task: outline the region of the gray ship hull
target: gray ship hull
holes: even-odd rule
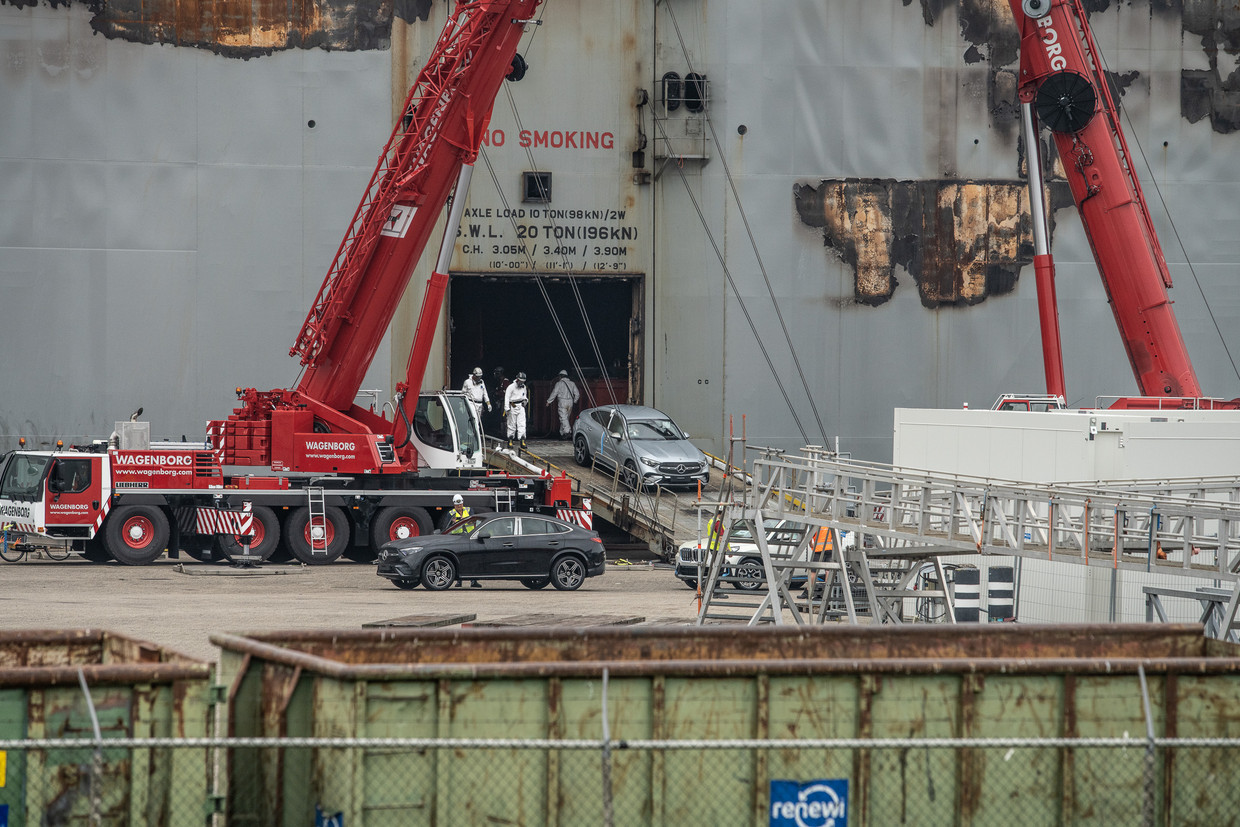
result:
[[[1016,34],[1005,7],[865,0],[653,4],[629,0],[606,4],[547,3],[522,48],[531,70],[499,95],[452,263],[448,305],[426,384],[456,386],[477,365],[497,384],[524,369],[538,388],[569,368],[598,400],[617,395],[665,409],[711,453],[726,453],[729,433],[782,449],[833,441],[862,459],[890,460],[893,408],[986,406],[1002,391],[1039,391],[1043,380],[1014,84]],[[341,239],[407,88],[443,24],[448,3],[368,7],[322,4],[313,20],[126,18],[124,9],[0,3],[0,183],[0,275],[4,394],[0,402],[0,449],[101,437],[141,405],[158,438],[202,435],[205,420],[227,415],[237,386],[265,389],[294,385],[299,365],[286,355]],[[1192,2],[1171,11],[1139,0],[1093,14],[1095,33],[1118,83],[1128,134],[1177,287],[1171,294],[1203,387],[1214,397],[1240,396],[1232,353],[1240,349],[1240,310],[1232,288],[1240,253],[1230,205],[1240,199],[1236,133],[1218,63],[1226,49],[1203,45],[1213,12]],[[1078,217],[1052,184],[1053,238],[1070,405],[1137,391]],[[365,381],[380,403],[402,377],[428,264],[422,264]]]

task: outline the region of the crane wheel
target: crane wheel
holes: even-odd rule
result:
[[[302,506],[289,513],[284,529],[285,546],[296,559],[308,565],[317,565],[333,562],[341,556],[348,544],[350,535],[348,519],[341,508],[333,506],[325,508],[322,536],[314,537],[316,527],[311,526],[309,507]],[[312,538],[315,542],[316,547],[312,547]]]
[[[264,506],[255,506],[253,510],[252,529],[253,533],[249,540],[249,555],[260,557],[262,562],[268,560],[278,545],[281,536],[279,520],[271,508]],[[216,535],[214,543],[214,551],[213,558],[217,556],[225,560],[232,561],[234,555],[245,554],[241,537],[234,535]]]
[[[109,554],[120,564],[135,566],[149,564],[163,554],[168,544],[170,530],[166,515],[160,507],[149,505],[119,506],[111,512],[104,527],[104,544]]]
[[[425,509],[415,506],[390,506],[382,509],[377,513],[371,523],[371,550],[376,554],[381,547],[387,543],[431,534],[433,530],[431,517]]]

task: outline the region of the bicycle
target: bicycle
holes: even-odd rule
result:
[[[9,562],[19,562],[32,553],[37,556],[46,554],[49,559],[59,561],[68,559],[70,552],[67,545],[51,546],[39,546],[26,542],[27,536],[23,533],[13,531],[15,524],[9,523],[0,527],[0,559]]]

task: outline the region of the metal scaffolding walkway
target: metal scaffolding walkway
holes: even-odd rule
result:
[[[839,618],[854,622],[868,615],[870,622],[905,623],[904,600],[940,600],[943,619],[954,623],[955,612],[940,558],[972,554],[979,558],[1019,558],[1117,570],[1165,573],[1202,581],[1202,588],[1225,586],[1227,596],[1215,623],[1218,637],[1235,639],[1240,579],[1240,477],[1102,484],[1030,484],[936,473],[844,459],[828,451],[808,447],[800,457],[769,453],[753,462],[753,484],[742,506],[730,509],[727,525],[741,519],[759,527],[771,520],[793,520],[811,527],[800,544],[789,553],[772,553],[762,530],[754,531],[766,571],[766,587],[747,602],[718,588],[729,575],[721,554],[712,559],[698,624],[718,620],[804,624]],[[810,537],[818,526],[855,534],[855,545],[823,562],[813,562]],[[789,585],[793,575],[816,569],[828,577],[824,600],[794,598]],[[937,590],[912,589],[919,577],[939,585]]]

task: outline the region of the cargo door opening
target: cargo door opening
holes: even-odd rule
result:
[[[540,286],[529,276],[508,277],[457,275],[451,278],[449,293],[448,378],[450,387],[459,388],[473,367],[482,368],[494,409],[483,417],[486,433],[499,437],[503,428],[501,410],[504,388],[520,370],[526,373],[531,395],[528,428],[530,438],[543,438],[556,431],[555,413],[544,404],[559,371],[566,369],[582,393],[573,415],[590,405],[589,395],[575,371],[564,341],[566,337],[596,404],[642,400],[640,331],[643,302],[641,277],[575,278],[576,293],[567,278],[542,278],[542,284],[554,310],[554,317]],[[586,326],[588,321],[604,365],[600,366]],[[578,305],[578,293],[585,310],[585,320]],[[565,330],[563,339],[555,321]]]

